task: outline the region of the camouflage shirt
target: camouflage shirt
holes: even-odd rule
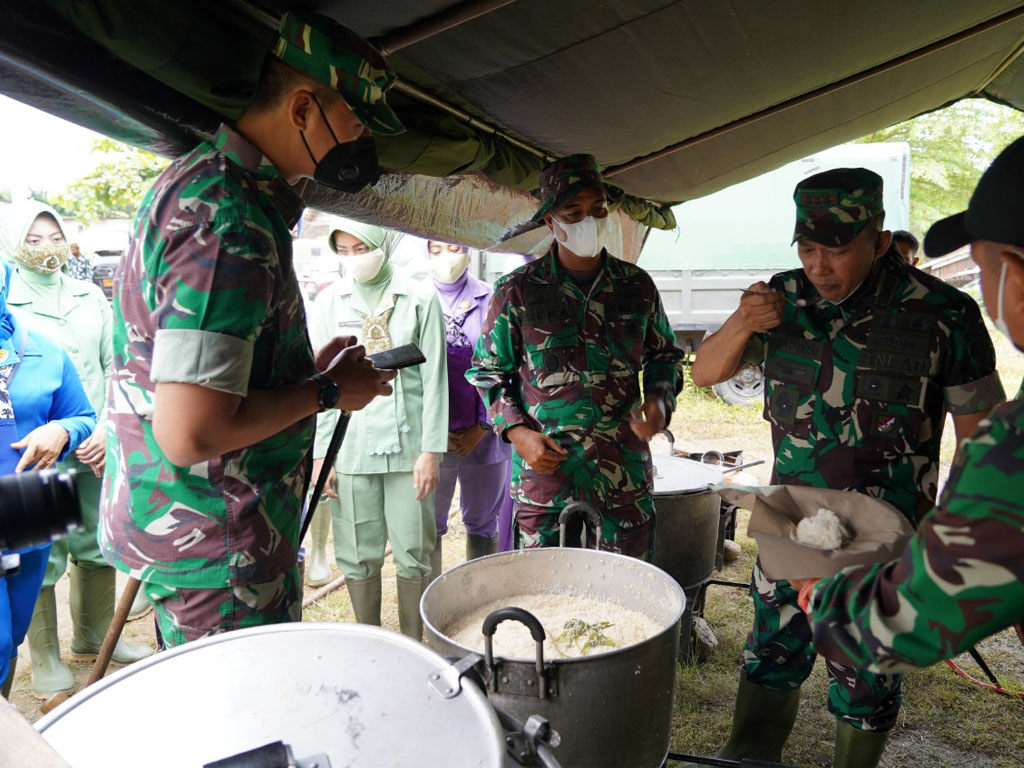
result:
[[[926,666],[966,651],[978,641],[1024,618],[1024,401],[1016,400],[994,410],[971,438],[963,442],[936,509],[925,517],[901,558],[891,563],[849,568],[816,584],[811,599],[813,642],[819,653],[844,664],[888,673]]]
[[[480,390],[499,435],[518,424],[549,434],[570,454],[553,475],[539,475],[514,453],[512,495],[520,503],[557,509],[574,500],[585,500],[604,508],[649,506],[652,479],[649,446],[629,429],[628,418],[641,402],[640,374],[642,370],[644,396],[663,397],[669,419],[682,383],[682,351],[675,346],[675,338],[653,281],[643,269],[604,253],[604,266],[586,295],[562,269],[553,250],[544,257],[522,267],[497,281],[467,379]]]
[[[180,381],[244,396],[252,389],[266,390],[299,382],[315,371],[303,306],[292,263],[290,230],[304,204],[260,151],[235,132],[222,126],[214,138],[166,168],[146,195],[135,219],[131,240],[117,274],[114,301],[114,363],[108,403],[108,459],[101,510],[101,546],[108,561],[140,579],[169,587],[212,588],[269,581],[295,565],[299,517],[315,420],[312,416],[257,444],[190,467],[178,467],[167,460],[154,439],[152,424],[155,383]]]
[[[914,523],[935,504],[940,443],[946,413],[963,414],[987,411],[1005,399],[995,367],[994,349],[976,303],[964,293],[904,263],[893,248],[879,259],[865,283],[839,306],[822,299],[800,269],[774,275],[769,285],[787,296],[782,325],[770,332],[752,337],[744,353],[745,361],[765,364],[765,418],[771,423],[775,460],[772,483],[804,485],[865,492],[895,505]],[[803,308],[794,304],[800,298],[810,303]]]

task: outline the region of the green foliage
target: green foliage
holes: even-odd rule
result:
[[[979,176],[1000,151],[1014,139],[1024,133],[1024,115],[1017,111],[982,99],[965,99],[945,108],[872,133],[858,140],[865,143],[901,141],[909,143],[911,150],[911,190],[910,225],[913,232],[922,236],[931,224],[939,219],[965,209]]]
[[[87,223],[98,219],[133,214],[153,179],[165,168],[169,161],[152,153],[122,144],[110,139],[99,139],[92,143],[91,152],[99,161],[93,171],[69,185],[63,194],[55,196],[50,202],[63,215],[73,216]]]

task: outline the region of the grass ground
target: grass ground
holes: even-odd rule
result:
[[[955,676],[944,664],[908,676],[904,685],[904,705],[882,761],[883,768],[911,766],[981,768],[986,765],[1007,768],[1024,765],[1024,701],[999,696],[974,686]],[[743,642],[752,620],[752,602],[744,590],[713,586],[709,591],[705,615],[721,644],[706,662],[679,668],[671,747],[674,751],[711,755],[728,737]],[[707,390],[685,389],[673,425],[677,449],[691,451],[743,449],[745,461],[764,457],[767,463],[749,470],[758,482],[767,483],[770,471],[771,446],[767,424],[761,418],[759,407],[725,406]],[[802,690],[801,714],[783,756],[790,765],[827,767],[831,762],[834,722],[825,707],[826,678],[820,663]],[[981,643],[978,647],[1004,686],[1024,692],[1024,649],[1009,630]],[[1001,376],[1008,394],[1012,397],[1024,376],[1024,357],[996,332],[992,331]],[[347,591],[343,587],[304,611],[305,621],[354,621]],[[11,700],[29,720],[39,719],[39,701],[27,693],[30,684],[28,650],[24,644]],[[747,581],[757,545],[745,536],[747,516],[741,513],[737,535],[744,555],[715,576],[736,581]],[[444,542],[444,562],[448,568],[464,561],[465,533],[456,513]],[[389,557],[384,573],[383,624],[398,630],[393,567]],[[127,635],[133,640],[153,642],[152,620],[147,618],[128,625]],[[58,584],[64,654],[70,642],[66,606],[66,578]],[[949,427],[943,441],[943,479],[955,444]],[[88,664],[72,664],[79,687],[88,676]],[[983,675],[969,657],[957,661],[977,678]],[[665,453],[668,447],[660,437],[652,450]]]

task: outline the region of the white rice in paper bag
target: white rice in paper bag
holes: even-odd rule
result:
[[[752,511],[747,533],[757,541],[761,568],[773,581],[830,577],[847,566],[889,561],[900,557],[913,531],[909,521],[892,505],[863,493],[787,485],[755,487],[718,486],[713,489],[729,502]],[[830,510],[849,532],[851,537],[844,547],[822,549],[797,540],[797,528],[801,521],[815,516],[820,509]]]

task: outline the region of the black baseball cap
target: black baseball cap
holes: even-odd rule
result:
[[[942,256],[974,241],[984,239],[1024,248],[1024,160],[1024,137],[1020,137],[1004,149],[982,175],[970,199],[967,210],[936,222],[929,228],[924,241],[925,252],[929,257]]]

